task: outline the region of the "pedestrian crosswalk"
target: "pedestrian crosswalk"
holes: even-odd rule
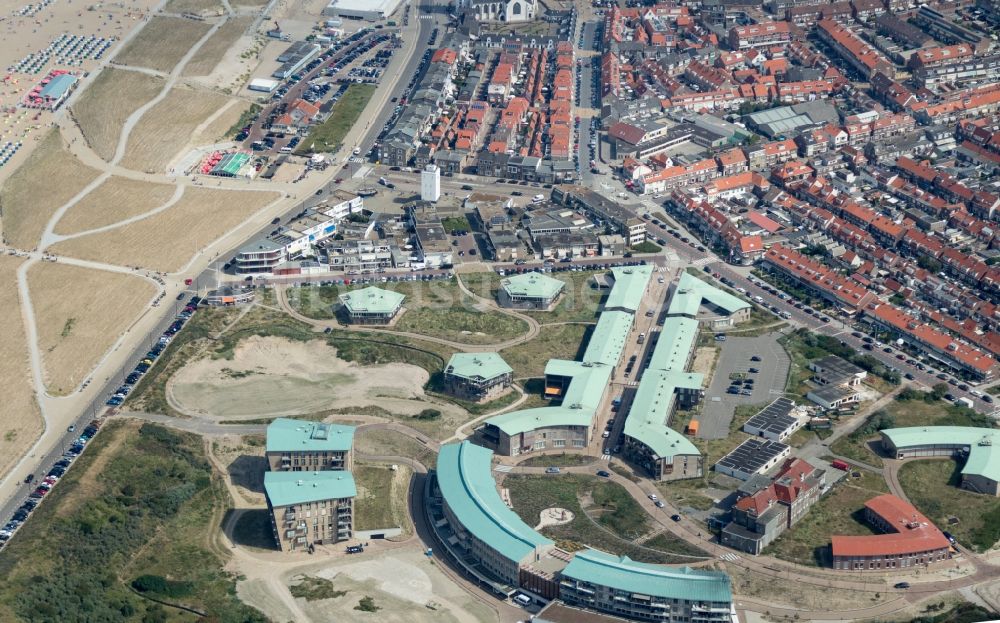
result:
[[[507,473],[511,472],[513,468],[513,466],[505,465],[498,465],[495,469],[496,472]]]
[[[713,263],[718,260],[711,256],[698,259],[691,262],[690,265],[694,267],[701,267]]]
[[[719,558],[726,561],[733,562],[739,560],[739,556],[733,553],[720,554]]]
[[[603,461],[610,461],[611,455],[608,453],[604,453],[606,454],[602,454],[601,459]]]

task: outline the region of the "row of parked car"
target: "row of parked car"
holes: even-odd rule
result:
[[[62,477],[73,462],[84,450],[89,441],[96,435],[101,425],[101,420],[94,419],[87,426],[39,482],[28,498],[13,514],[0,531],[0,547],[4,546],[18,529],[27,519],[40,502]],[[122,404],[134,385],[151,366],[173,337],[193,314],[200,302],[200,297],[194,296],[164,332],[153,347],[126,378],[124,382],[105,403],[110,406],[117,406]],[[26,485],[35,485],[35,474],[30,474],[23,480]],[[67,431],[72,433],[76,431],[76,425],[70,425]]]
[[[101,424],[101,420],[93,420],[39,482],[28,498],[12,515],[0,531],[0,547],[4,546],[34,510],[38,504],[61,478],[78,455],[82,453],[86,445],[97,432]],[[30,485],[35,484],[35,474],[30,474],[25,478],[24,483]]]
[[[197,296],[193,296],[182,311],[177,315],[169,327],[165,330],[156,343],[146,354],[137,365],[126,377],[123,384],[107,399],[106,405],[114,407],[122,404],[134,386],[150,368],[172,339],[175,334],[183,327],[185,322],[194,314],[201,299]]]

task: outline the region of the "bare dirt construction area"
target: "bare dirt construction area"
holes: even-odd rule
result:
[[[318,594],[311,600],[303,598],[294,599],[294,607],[311,622],[340,621],[375,621],[382,623],[484,623],[498,620],[495,611],[467,593],[443,574],[434,560],[425,556],[419,547],[404,547],[390,550],[368,550],[365,554],[305,565],[284,574],[283,585],[268,581],[265,574],[269,565],[258,565],[261,569],[240,569],[249,579],[238,584],[237,591],[241,600],[258,608],[274,620],[283,621],[290,619],[288,586],[301,583],[304,576],[323,578],[333,583],[325,594]],[[365,612],[354,609],[363,597],[370,597],[378,611]],[[281,595],[274,594],[279,590],[284,591]]]
[[[220,190],[192,187],[187,187],[181,199],[167,210],[111,231],[85,236],[58,243],[52,247],[52,252],[85,259],[121,265],[141,264],[145,268],[166,272],[177,272],[200,250],[226,233],[256,212],[281,196],[277,192]]]
[[[125,47],[114,57],[114,62],[121,65],[143,67],[163,72],[169,73],[181,59],[212,26],[205,22],[173,17],[154,16]]]
[[[0,323],[0,378],[4,379],[3,398],[0,402],[0,469],[5,474],[37,439],[43,425],[30,380],[28,356],[23,322],[18,311],[20,305],[17,288],[14,287],[16,270],[24,260],[9,256],[0,256],[0,281],[7,286],[0,289],[0,309],[6,310],[7,321]]]
[[[3,231],[7,244],[24,249],[35,249],[49,220],[58,209],[98,176],[99,172],[82,164],[67,150],[58,131],[52,130],[23,165],[0,186],[0,212],[3,218]]]
[[[233,359],[202,359],[185,365],[168,383],[168,396],[177,408],[183,412],[223,417],[296,415],[313,413],[354,404],[420,400],[423,395],[422,385],[428,380],[426,370],[406,364],[391,364],[362,367],[337,358],[335,349],[321,341],[293,342],[281,338],[253,336],[242,341],[235,347]]]
[[[161,206],[169,200],[175,191],[173,186],[165,184],[158,184],[119,177],[111,177],[72,206],[56,224],[55,233],[65,235],[81,232],[113,224],[149,211]]]
[[[108,162],[113,158],[125,121],[137,109],[151,100],[163,89],[164,79],[144,73],[111,67],[106,67],[85,90],[70,111],[80,128],[88,145],[98,156]]]
[[[254,18],[249,16],[230,19],[219,28],[202,46],[191,59],[185,67],[182,76],[205,76],[210,75],[229,50],[247,30],[253,22]],[[185,2],[206,4],[215,3],[215,0],[175,0],[179,2]]]
[[[150,302],[157,290],[152,284],[136,276],[88,269],[55,262],[39,262],[28,271],[29,289],[38,329],[38,344],[43,356],[47,388],[51,394],[64,395],[70,392],[84,380],[99,360],[128,326]]]
[[[178,153],[187,145],[194,130],[230,101],[228,97],[212,92],[198,91],[176,86],[155,106],[146,112],[130,134],[123,161],[130,169],[152,173],[162,173]]]

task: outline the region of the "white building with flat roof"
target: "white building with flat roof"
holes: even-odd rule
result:
[[[441,196],[440,183],[440,169],[434,164],[428,164],[421,173],[421,200],[429,202],[437,202]]]

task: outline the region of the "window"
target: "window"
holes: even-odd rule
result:
[[[564,448],[565,446],[565,440],[554,440],[553,443],[553,447],[558,448]]]

